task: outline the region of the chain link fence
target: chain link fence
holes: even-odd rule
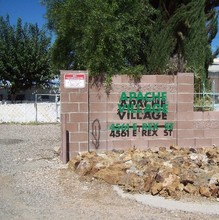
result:
[[[60,120],[60,95],[58,94],[36,94],[35,97],[35,101],[33,102],[14,104],[8,103],[6,102],[2,104],[0,104],[0,123],[28,123],[32,122],[47,123],[52,123],[59,122]]]
[[[197,111],[219,111],[219,95],[218,91],[219,87],[218,82],[214,79],[212,80],[211,81],[211,89],[210,89],[207,91],[203,82],[203,85],[199,85],[199,92],[195,93],[194,94],[194,110]]]
[[[199,111],[219,111],[219,93],[210,93],[205,92],[201,93],[195,93],[194,96],[194,110]]]

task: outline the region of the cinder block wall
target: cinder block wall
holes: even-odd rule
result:
[[[175,76],[164,76],[144,75],[142,78],[140,83],[136,84],[127,76],[114,76],[113,81],[112,88],[108,97],[103,88],[99,89],[95,85],[91,87],[90,92],[90,133],[92,134],[92,130],[96,130],[92,127],[93,121],[98,120],[100,125],[99,149],[105,150],[120,149],[125,149],[133,147],[144,149],[148,147],[159,146],[168,146],[176,144],[176,136],[174,131],[172,132],[172,136],[164,137],[164,128],[159,128],[157,134],[159,136],[142,136],[142,129],[137,128],[136,134],[133,135],[133,129],[129,128],[129,136],[121,137],[121,131],[119,137],[112,137],[110,128],[112,124],[117,125],[128,124],[131,126],[136,123],[138,127],[144,123],[157,123],[162,126],[166,122],[171,122],[176,123],[177,87],[176,80],[177,80]],[[140,91],[144,94],[147,92],[166,92],[169,112],[167,115],[167,120],[156,120],[147,118],[145,119],[128,119],[126,114],[122,120],[118,114],[118,106],[121,94],[124,92],[129,96],[129,92],[134,92],[138,93]],[[97,138],[93,135],[91,135],[90,144],[90,149],[95,151],[95,142]],[[135,113],[133,117],[137,117]],[[152,131],[150,135],[154,135]]]
[[[194,141],[193,117],[193,112],[194,90],[194,75],[190,73],[178,73],[177,78],[177,89],[178,87],[177,94],[177,110],[176,108],[177,126],[176,130],[177,144],[178,146],[187,147],[189,147],[194,146],[195,142]]]
[[[86,84],[85,88],[79,89],[70,89],[64,87],[64,75],[68,73],[77,73],[81,71],[61,71],[61,78],[60,76],[61,82],[60,87],[61,95],[60,93],[61,111],[61,135],[62,139],[61,158],[63,162],[66,162],[79,152],[88,150],[88,135],[89,137],[88,130],[88,110],[89,106],[88,101],[88,73],[83,71],[80,72],[85,73],[86,78],[85,79]]]
[[[142,77],[140,82],[136,83],[127,76],[114,76],[112,84],[112,88],[108,96],[103,87],[99,87],[94,83],[88,83],[88,74],[86,71],[86,87],[82,89],[68,89],[64,88],[64,75],[72,71],[61,71],[61,113],[62,135],[62,159],[65,163],[79,152],[84,151],[122,149],[128,149],[134,147],[141,149],[156,147],[167,147],[174,145],[185,147],[194,147],[219,145],[219,138],[217,137],[219,133],[219,112],[193,112],[194,88],[194,76],[190,73],[179,73],[175,76],[157,75],[146,75]],[[164,92],[166,95],[166,104],[168,104],[168,112],[165,118],[151,119],[147,117],[143,119],[137,117],[135,112],[132,118],[127,116],[127,109],[123,118],[118,112],[119,104],[121,104],[120,98],[122,93],[129,96],[129,92],[145,94],[147,92]],[[150,123],[155,123],[160,126],[157,131],[143,131],[141,125]],[[120,130],[116,131],[112,134],[112,124],[123,126],[129,125],[129,132]],[[173,123],[173,130],[165,132],[164,123]],[[165,137],[166,132],[169,134]],[[136,126],[136,130],[132,128]]]
[[[193,122],[194,132],[194,145],[199,147],[214,146],[219,146],[219,112],[215,111],[207,111],[205,112],[194,112],[194,118]]]

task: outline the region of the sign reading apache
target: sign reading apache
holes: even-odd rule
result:
[[[144,93],[140,92],[131,92],[127,93],[122,91],[118,105],[118,110],[117,114],[121,120],[127,119],[152,120],[150,119],[157,120],[167,120],[168,107],[167,100],[166,92],[148,92]],[[158,128],[164,128],[164,136],[171,136],[173,128],[173,123],[165,122],[162,126],[158,123],[154,122],[144,122],[146,123],[139,124],[135,123],[131,124],[127,123],[119,124],[111,124],[110,129],[110,136],[115,137],[128,137],[131,135],[136,137],[138,132],[143,136],[158,136]],[[130,132],[131,128],[133,130]]]

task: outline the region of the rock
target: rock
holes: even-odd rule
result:
[[[139,161],[138,165],[142,167],[146,166],[149,162],[149,160],[145,158],[146,159],[141,159],[143,160]]]
[[[218,155],[219,153],[219,147],[214,146],[216,147],[212,148],[217,152]]]
[[[169,162],[171,161],[165,161],[164,160],[163,165],[169,168],[172,168],[173,167],[172,163]]]
[[[184,185],[180,183],[179,185],[178,183],[176,190],[177,188],[177,190],[182,192],[184,188]]]
[[[81,160],[75,170],[77,174],[81,175],[82,176],[88,175],[90,171],[91,171],[93,167],[93,163],[92,160],[87,159],[89,158],[83,158],[85,159]]]
[[[133,166],[133,164],[132,160],[127,160],[129,161],[124,162],[126,170],[127,169],[128,169]]]
[[[114,152],[118,154],[123,154],[124,152],[124,150],[113,149],[112,152]]]
[[[102,152],[90,152],[82,153],[68,163],[68,167],[73,170],[85,179],[91,177],[103,180],[108,183],[121,185],[125,190],[140,192],[149,192],[153,195],[160,195],[165,197],[178,199],[186,193],[194,196],[201,195],[207,198],[219,198],[219,152],[218,148],[207,148],[187,149],[171,146],[169,151],[165,148],[156,148],[149,150],[142,151],[135,149],[124,151],[114,150],[106,153]]]
[[[136,174],[141,177],[143,177],[144,174],[143,171],[138,171]]]
[[[210,179],[209,184],[219,184],[219,173],[217,173],[213,175]]]
[[[139,191],[139,192],[144,190],[144,180],[140,177],[136,175],[133,173],[129,175],[128,176],[129,182],[129,186],[131,186],[133,192],[134,191]]]
[[[106,168],[101,170],[100,170],[94,174],[94,176],[95,178],[103,180],[108,183],[113,185],[120,184],[125,184],[127,183],[122,183],[121,181],[123,176],[126,175],[124,171],[122,170]]]
[[[192,153],[192,154],[189,155],[190,159],[193,160],[197,160],[199,158],[197,154]]]
[[[155,181],[161,183],[164,181],[164,177],[165,178],[163,173],[162,172],[158,172],[155,177]]]
[[[167,188],[166,189],[167,194],[168,192],[168,196],[177,200],[181,199],[180,198],[180,192],[174,189],[174,188],[169,187]],[[160,195],[162,195],[161,192]]]
[[[163,187],[167,189],[166,190],[168,194],[168,196],[170,196],[174,198],[175,199],[179,199],[180,197],[180,195],[183,189],[183,185],[180,183],[179,178],[179,177],[173,174],[170,174],[168,178],[164,180]]]
[[[122,154],[119,156],[119,159],[125,162],[131,161],[132,159],[130,152],[126,152]]]
[[[177,151],[181,150],[180,149],[180,147],[176,146],[170,146],[170,150]]]
[[[57,147],[54,147],[54,150],[59,156],[61,152],[61,148],[59,146],[55,146]]]
[[[210,151],[209,149],[206,153],[207,157],[211,159],[212,158],[217,157],[217,153],[216,150],[212,149]]]
[[[185,187],[184,185],[184,191],[190,194],[192,194],[192,195],[197,193],[197,189],[196,186],[195,186],[192,184],[188,183]]]
[[[75,171],[80,162],[81,161],[77,161],[79,160],[72,158],[74,159],[71,159],[68,163],[68,168],[74,170]]]
[[[189,154],[190,152],[188,148],[180,148],[180,154],[183,156],[185,156]]]
[[[184,169],[188,170],[192,165],[192,163],[185,159],[184,160],[184,161],[182,165],[181,165]]]
[[[166,152],[166,148],[164,147],[159,147],[159,152]]]
[[[207,164],[208,163],[208,159],[207,155],[202,154],[200,155],[199,156],[199,157],[202,163]]]
[[[196,161],[195,163],[198,167],[202,167],[203,164],[202,161]]]
[[[108,167],[114,163],[113,161],[109,159],[108,161],[108,159],[104,159],[100,157],[96,158],[93,158],[92,160],[94,164],[94,166],[93,164],[94,169],[100,170],[98,169],[103,169],[107,167]]]
[[[135,151],[132,155],[132,160],[134,163],[138,163],[144,159],[145,158],[145,154],[143,152]]]
[[[180,182],[185,185],[187,185],[189,183],[193,184],[195,182],[196,178],[196,177],[193,172],[189,171],[191,172],[186,171],[180,175]]]
[[[158,183],[154,182],[151,187],[151,194],[153,195],[157,195],[163,188],[162,183]]]
[[[166,147],[165,150],[159,151],[158,155],[160,156],[158,157],[166,161],[169,156],[169,152],[166,151]]]
[[[82,152],[81,154],[81,158],[85,158],[92,159],[96,156],[97,156],[97,153],[95,152]]]
[[[101,159],[107,160],[111,159],[110,156],[106,155],[108,154],[102,153],[97,153],[97,155],[99,158],[103,158]],[[92,158],[94,156],[93,154]]]
[[[182,170],[178,167],[173,167],[172,169],[172,173],[176,175],[179,175],[181,171]]]
[[[193,153],[197,153],[197,149],[193,148],[189,148],[189,151]]]
[[[200,186],[199,191],[199,192],[201,195],[209,198],[211,195],[209,188],[209,187],[204,186]]]
[[[144,191],[144,179],[140,177],[133,173],[129,173],[131,174],[122,175],[120,179],[118,184],[124,186],[124,189],[130,191],[135,191],[140,192]]]
[[[164,186],[162,187],[167,187],[172,185],[173,183],[177,181],[178,182],[179,185],[180,183],[180,182],[176,180],[178,180],[178,177],[177,176],[173,174],[168,174],[170,175],[166,178],[164,180],[162,185]],[[177,186],[173,187],[176,188],[176,187]]]
[[[214,184],[213,184],[209,185],[209,186],[211,194],[211,196],[216,198],[217,197],[219,196],[219,187],[218,187]]]
[[[186,159],[179,155],[181,154],[178,154],[178,155],[173,158],[172,159],[171,161],[173,165],[173,167],[181,167],[185,160]]]
[[[139,171],[136,167],[132,165],[129,169],[126,170],[127,175],[128,174],[133,173],[135,173],[135,174],[139,172]]]
[[[149,192],[151,188],[152,184],[154,180],[154,176],[150,175],[149,175],[145,177],[144,180],[144,190],[145,192]]]
[[[100,162],[99,162],[95,164],[94,168],[96,168],[98,170],[103,169],[107,167],[104,163]]]
[[[145,173],[149,172],[156,173],[158,172],[161,166],[158,162],[152,161],[151,161],[149,165],[145,167],[144,168]]]
[[[167,188],[163,188],[159,193],[160,196],[167,198],[167,197],[171,197],[170,194],[169,190]]]

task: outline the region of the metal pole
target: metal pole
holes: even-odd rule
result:
[[[212,81],[212,85],[213,99],[212,103],[213,105],[213,112],[215,109],[215,80]]]
[[[87,127],[88,131],[88,152],[90,152],[90,88],[89,83],[90,85],[89,80],[89,73],[87,74],[87,78],[88,92],[88,129]]]
[[[203,103],[202,110],[206,109],[205,108],[205,86],[203,81],[203,88],[202,92],[203,96]]]
[[[56,110],[56,122],[58,122],[58,107],[57,94],[55,94],[55,98]]]
[[[35,104],[35,109],[36,113],[35,114],[35,121],[37,124],[37,119],[38,121],[37,116],[37,94],[35,94],[35,101],[34,106]]]

